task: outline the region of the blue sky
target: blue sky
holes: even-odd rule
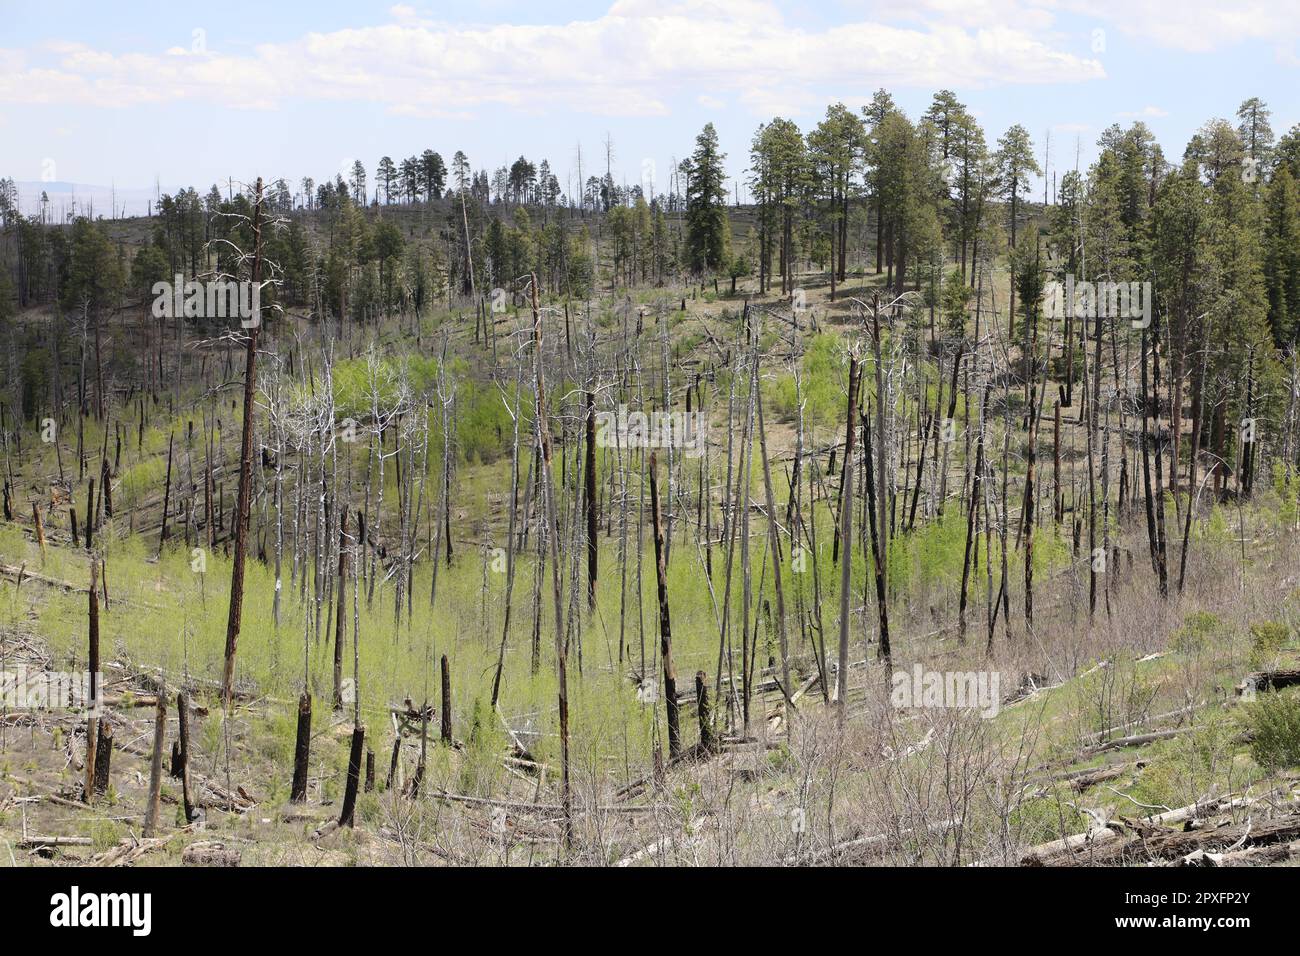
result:
[[[550,160],[566,192],[582,146],[585,175],[604,168],[604,139],[613,140],[615,176],[632,183],[652,169],[661,189],[672,161],[687,154],[702,124],[715,122],[733,175],[743,175],[750,137],[758,123],[782,114],[810,129],[834,100],[858,107],[883,85],[914,118],[938,88],[952,88],[980,119],[991,142],[1017,121],[1029,129],[1040,155],[1050,129],[1052,169],[1072,168],[1078,143],[1085,166],[1101,129],[1141,118],[1175,158],[1198,126],[1214,116],[1231,117],[1240,101],[1255,94],[1269,102],[1278,134],[1300,121],[1300,20],[1291,1],[1261,0],[1234,5],[1198,0],[836,0],[814,4],[756,0],[586,0],[576,3],[368,4],[349,1],[104,4],[100,2],[0,2],[0,174],[24,182],[46,179],[131,188],[206,186],[225,179],[328,177],[357,157],[372,171],[380,156],[463,149],[477,169],[506,165],[518,155]]]

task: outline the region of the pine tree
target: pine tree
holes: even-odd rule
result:
[[[1280,165],[1270,182],[1266,196],[1265,259],[1264,272],[1268,301],[1268,318],[1275,342],[1279,347],[1293,347],[1300,336],[1300,191],[1288,167]]]
[[[708,123],[697,138],[695,150],[690,161],[691,165],[687,191],[687,256],[689,267],[697,274],[717,271],[725,264],[727,255],[725,244],[726,191],[725,184],[726,178],[722,163],[726,155],[720,152],[717,134],[712,123]]]

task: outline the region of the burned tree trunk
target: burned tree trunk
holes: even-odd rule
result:
[[[40,505],[38,502],[33,502],[33,517],[36,537],[43,565],[46,557],[46,539]]]
[[[160,553],[167,536],[167,523],[170,501],[170,493],[173,451],[174,434],[169,434],[168,453],[162,510],[161,527],[159,546]],[[74,514],[73,529],[74,545],[76,539],[75,522]]]
[[[239,475],[234,532],[234,544],[223,678],[223,704],[228,708],[232,699],[236,653],[242,618],[243,591],[252,482],[253,434],[256,388],[256,355],[261,316],[253,315],[247,338],[243,417],[241,438]],[[252,227],[254,246],[251,280],[255,287],[260,286],[262,267],[262,240],[261,235],[263,195],[262,179],[256,180]]]
[[[966,537],[964,552],[962,577],[959,601],[959,627],[958,642],[964,645],[967,631],[966,612],[968,601],[968,589],[973,557],[978,557],[977,514],[982,492],[982,474],[984,469],[985,423],[985,414],[989,386],[986,385],[981,399],[980,422],[976,448],[975,464],[971,479],[971,490],[968,504]]]
[[[166,695],[164,687],[159,686],[157,696],[154,736],[151,760],[147,802],[144,825],[144,835],[148,837],[152,836],[158,824],[159,803],[163,768],[163,758],[166,729]]]
[[[179,729],[178,751],[179,761],[179,776],[181,781],[184,818],[187,824],[195,819],[190,783],[189,766],[189,708],[187,696],[184,692],[179,692],[177,698]]]
[[[356,802],[360,781],[365,730],[363,726],[356,725],[352,734],[344,797],[339,822],[340,827],[353,827]]]
[[[762,460],[768,527],[768,532],[776,605],[777,626],[781,656],[782,694],[788,704],[791,691],[788,638],[787,633],[784,595],[781,566],[780,543],[776,518],[776,508],[769,462],[767,452],[761,390],[756,388],[757,423],[759,432],[760,456]],[[754,372],[756,379],[758,374],[758,358],[755,354]]]
[[[92,792],[96,797],[105,795],[108,790],[111,772],[111,766],[113,731],[112,724],[105,718],[101,718],[99,725],[98,738],[96,743]]]
[[[584,504],[586,513],[588,593],[589,608],[594,611],[596,604],[596,592],[598,573],[598,545],[596,453],[595,392],[588,391],[585,396],[586,408],[586,447]]]
[[[530,275],[534,341],[536,420],[541,451],[542,477],[547,535],[550,554],[554,605],[557,696],[561,742],[561,802],[564,819],[565,843],[570,842],[572,831],[572,810],[569,759],[569,722],[566,653],[558,541],[559,531],[552,468],[552,454],[543,368],[543,336],[538,291],[538,278],[535,273]]]
[[[307,797],[307,787],[311,737],[312,709],[312,697],[307,691],[300,696],[298,707],[294,768],[291,790],[291,802],[304,802]]]
[[[697,711],[700,739],[700,750],[704,754],[712,753],[716,747],[713,730],[711,709],[706,674],[701,670],[696,672],[695,683],[697,702]]]
[[[858,363],[855,356],[849,355],[849,377],[846,418],[846,436],[842,471],[839,535],[844,551],[841,557],[841,582],[837,688],[838,722],[842,728],[846,718],[849,653],[849,627],[851,584],[852,520],[852,485],[854,438],[856,433],[857,395],[859,380]]]
[[[346,635],[346,611],[347,541],[347,521],[348,509],[344,506],[339,513],[339,556],[337,582],[337,598],[336,623],[333,653],[333,710],[340,711],[344,703],[342,689],[343,646]]]
[[[448,656],[443,654],[440,661],[441,679],[440,739],[444,743],[449,745],[453,744],[452,721],[451,686]]]
[[[99,686],[99,616],[98,591],[99,561],[92,559],[90,570],[90,583],[88,595],[88,665],[90,684],[89,716],[86,729],[87,749],[85,765],[85,801],[91,803],[94,793],[94,777],[98,728],[98,711],[101,692]]]
[[[865,461],[868,523],[872,548],[878,612],[879,632],[878,658],[885,663],[887,681],[892,675],[892,658],[889,632],[887,588],[885,570],[885,547],[883,523],[876,518],[877,481],[872,460],[872,434],[869,417],[864,416],[864,451]],[[879,497],[884,495],[884,480],[880,479]]]
[[[664,536],[658,487],[656,454],[652,452],[649,461],[649,477],[656,564],[657,595],[658,599],[665,702],[667,717],[670,760],[680,754],[680,732],[675,670],[672,654],[672,640],[666,578]]]

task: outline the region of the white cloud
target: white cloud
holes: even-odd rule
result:
[[[422,20],[415,8],[401,3],[388,9],[393,23],[305,35],[289,41],[258,45],[250,55],[183,51],[113,53],[75,42],[46,46],[38,63],[11,50],[12,61],[0,50],[0,102],[92,105],[112,108],[189,99],[243,108],[270,108],[292,99],[368,101],[405,116],[466,116],[476,107],[496,104],[530,113],[561,109],[620,116],[663,115],[674,95],[735,97],[760,113],[777,104],[792,112],[821,102],[827,89],[847,99],[883,85],[925,87],[1077,82],[1103,78],[1100,62],[1064,50],[1015,23],[911,26],[861,20],[815,31],[791,28],[771,0],[616,0],[603,16],[559,24],[467,26]],[[980,8],[1011,9],[1016,0],[980,0]],[[956,0],[927,0],[929,9],[955,9]]]
[[[1160,45],[1190,52],[1208,52],[1249,39],[1276,39],[1300,35],[1294,0],[1180,0],[1176,5],[1164,0],[1061,0],[1061,7],[1069,11],[1103,19],[1127,36],[1150,40]]]
[[[1149,105],[1138,111],[1125,111],[1118,114],[1119,117],[1125,119],[1136,119],[1159,118],[1165,117],[1169,115],[1169,111],[1156,106]]]
[[[1190,52],[1210,52],[1247,40],[1292,41],[1300,37],[1300,21],[1294,0],[1148,0],[865,0],[865,5],[888,19],[956,24],[971,28],[1014,27],[1069,49],[1088,49],[1092,28],[1113,28],[1124,36]],[[1060,14],[1075,15],[1068,23],[1075,34],[1067,39],[1051,32],[1062,27]]]

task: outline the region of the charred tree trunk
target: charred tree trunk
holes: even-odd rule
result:
[[[588,596],[589,609],[595,611],[598,570],[598,550],[596,449],[595,394],[589,391],[586,395],[586,447],[584,504],[586,513]]]
[[[298,707],[294,768],[291,790],[291,802],[299,803],[307,800],[307,790],[311,740],[312,700],[310,693],[305,692],[300,696]]]
[[[849,377],[846,416],[846,432],[845,451],[841,469],[842,475],[839,523],[839,533],[844,552],[840,560],[841,579],[837,690],[837,720],[841,729],[846,721],[850,630],[852,523],[852,485],[854,438],[856,430],[857,396],[859,381],[859,364],[854,356],[849,356]]]
[[[440,724],[440,737],[443,743],[449,745],[453,744],[452,722],[451,686],[448,656],[444,654],[441,658],[441,701]]]
[[[247,338],[243,417],[240,452],[240,464],[234,534],[234,544],[223,678],[223,704],[228,708],[232,699],[237,645],[241,628],[244,578],[252,484],[253,430],[256,390],[256,354],[261,315],[253,315]],[[254,246],[251,280],[254,286],[260,286],[262,267],[262,241],[261,237],[263,192],[260,176],[256,182],[252,227]]]
[[[876,587],[879,628],[878,658],[885,663],[887,680],[892,677],[892,659],[889,630],[887,586],[886,582],[883,526],[879,527],[875,512],[877,505],[876,479],[872,459],[872,434],[869,417],[863,416],[865,446],[864,450],[866,473],[867,510]],[[880,479],[881,494],[883,494],[884,480]]]
[[[99,684],[99,613],[98,590],[99,562],[92,559],[90,570],[90,583],[88,595],[88,667],[90,678],[90,715],[87,720],[87,749],[85,765],[85,798],[87,803],[92,802],[98,730],[98,713],[101,691]]]
[[[535,391],[537,426],[542,455],[542,483],[551,564],[554,606],[557,696],[561,741],[561,802],[564,821],[564,838],[567,845],[572,835],[572,804],[569,761],[569,721],[567,679],[567,668],[558,540],[559,535],[555,492],[552,474],[552,454],[543,367],[543,338],[537,274],[530,275],[533,320],[535,373],[536,385]]]
[[[103,796],[107,793],[110,781],[113,733],[112,724],[105,718],[101,718],[99,723],[98,738],[96,743],[92,792],[95,797]]]
[[[660,626],[661,649],[664,683],[664,696],[667,716],[670,759],[679,756],[681,743],[675,670],[672,653],[672,641],[668,597],[667,592],[664,536],[658,487],[656,454],[652,452],[649,461],[649,478],[656,564],[656,576]]]
[[[791,692],[788,639],[781,565],[780,542],[776,517],[776,507],[766,443],[761,389],[755,388],[756,399],[757,421],[759,433],[760,457],[762,461],[768,528],[769,547],[773,572],[773,581],[776,603],[777,626],[781,658],[782,694],[788,705]],[[758,376],[758,360],[756,352],[753,375]]]
[[[144,827],[144,835],[148,837],[152,836],[158,824],[159,803],[163,766],[163,759],[166,730],[166,693],[164,687],[158,686],[154,735]]]
[[[179,773],[182,791],[182,805],[186,824],[193,822],[195,817],[190,784],[189,765],[189,708],[187,696],[184,692],[179,692],[177,699],[179,730],[178,751]]]
[[[697,711],[700,739],[700,750],[706,755],[712,753],[716,747],[713,730],[712,717],[706,673],[701,670],[696,673],[695,682],[697,701]]]
[[[348,510],[345,506],[339,510],[339,535],[337,589],[337,604],[333,653],[333,708],[336,712],[342,710],[344,703],[342,689],[343,646],[346,635],[346,593],[347,559],[347,520]]]
[[[364,726],[356,725],[352,734],[344,797],[339,822],[339,827],[353,827],[356,802],[360,781],[365,730]]]
[[[174,433],[169,434],[168,453],[162,513],[159,547],[160,553],[167,536],[167,523],[170,501],[170,492],[173,452]],[[74,520],[74,527],[73,536],[75,545],[76,534]]]

